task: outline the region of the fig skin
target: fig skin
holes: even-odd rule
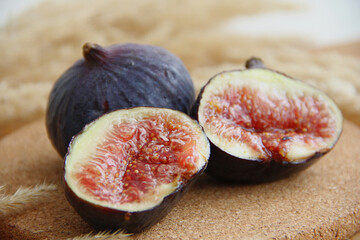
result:
[[[235,156],[218,147],[209,139],[211,149],[211,153],[205,173],[214,177],[220,180],[250,184],[256,184],[274,181],[286,178],[294,174],[306,169],[319,160],[324,155],[327,153],[335,146],[341,135],[343,122],[342,115],[341,118],[341,130],[333,144],[330,148],[324,149],[320,152],[316,152],[311,156],[301,161],[295,161],[295,162],[283,160],[284,161],[265,161],[262,159],[247,159]],[[254,57],[246,61],[246,69],[239,69],[220,72],[214,76],[202,87],[189,115],[199,122],[199,109],[202,96],[206,88],[218,75],[223,74],[255,68],[262,68],[284,76],[290,80],[302,82],[301,80],[293,78],[281,72],[266,68],[261,59]]]
[[[242,159],[225,152],[212,143],[211,144],[211,155],[205,172],[209,175],[221,180],[228,181],[234,181],[244,183],[260,183],[269,182],[289,177],[291,175],[306,169],[322,157],[326,153],[315,153],[312,157],[300,162],[295,162],[281,161],[283,162],[271,161],[265,162],[261,160],[256,160]]]
[[[207,165],[205,164],[203,168],[194,175],[189,181],[184,184],[180,184],[172,193],[165,197],[159,205],[145,211],[133,212],[123,211],[105,207],[97,205],[80,198],[74,194],[65,181],[64,182],[66,198],[72,206],[78,213],[89,225],[95,229],[100,230],[112,229],[114,230],[121,229],[131,233],[138,233],[150,227],[158,222],[168,214],[175,206],[186,192],[190,189],[193,184],[203,173]]]
[[[160,47],[148,45],[132,44],[117,44],[107,47],[102,47],[96,44],[86,43],[83,47],[84,58],[80,59],[64,72],[56,82],[50,94],[46,111],[46,124],[48,137],[59,154],[64,157],[71,139],[75,135],[86,125],[105,113],[115,110],[140,106],[162,107],[177,110],[188,113],[195,100],[195,90],[191,77],[182,61],[175,55]]]
[[[66,198],[70,204],[82,218],[86,222],[95,229],[100,230],[124,230],[129,233],[137,233],[141,232],[157,223],[169,213],[173,209],[183,196],[193,185],[204,172],[207,167],[208,161],[210,154],[210,144],[198,123],[194,120],[194,124],[198,125],[200,131],[203,135],[206,143],[205,149],[207,150],[206,156],[202,155],[204,158],[204,165],[188,179],[183,179],[171,193],[164,197],[162,201],[155,206],[145,210],[139,211],[128,211],[102,206],[77,196],[67,183],[66,174],[63,175],[63,185]],[[85,132],[87,128],[93,124],[103,116],[101,116],[88,124],[77,134],[73,137],[69,145],[69,150],[75,144],[76,138]],[[135,107],[124,110],[145,109],[159,109],[161,108],[145,107]],[[71,152],[70,150],[65,154],[65,159],[63,169],[65,174],[65,167],[67,158]],[[114,112],[123,110],[115,110]],[[187,114],[186,116],[191,119]]]

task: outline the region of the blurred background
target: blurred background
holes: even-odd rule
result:
[[[229,22],[227,29],[241,34],[245,33],[257,36],[268,36],[279,35],[305,37],[311,39],[320,47],[349,43],[360,41],[360,1],[356,0],[287,0],[286,2],[291,2],[299,5],[303,8],[295,13],[281,10],[268,13],[262,13],[250,16],[235,16]],[[41,2],[41,0],[1,0],[0,5],[0,26],[4,26],[8,20],[13,18],[27,9]]]
[[[31,121],[44,116],[48,96],[53,84],[65,70],[81,57],[81,48],[86,41],[104,45],[129,42],[158,45],[174,53],[182,59],[192,76],[197,91],[217,72],[233,68],[242,68],[246,60],[253,56],[261,57],[267,66],[308,82],[327,92],[338,104],[347,118],[360,125],[360,44],[360,1],[356,0],[256,0],[250,1],[240,0],[200,0],[196,1],[184,0],[139,0],[132,2],[125,0],[109,0],[105,1],[87,0],[72,1],[68,0],[0,0],[0,46],[2,53],[0,66],[0,137]]]

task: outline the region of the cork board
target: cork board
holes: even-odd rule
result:
[[[331,152],[305,171],[286,179],[270,183],[255,185],[245,185],[220,182],[204,174],[185,195],[173,210],[157,224],[140,234],[130,237],[130,239],[311,239],[342,239],[350,237],[360,230],[360,150],[359,146],[360,128],[345,120],[343,133],[337,145]],[[20,211],[0,219],[0,239],[68,239],[93,231],[77,214],[65,199],[62,187],[62,160],[56,153],[48,140],[44,125],[44,121],[41,119],[16,131],[0,140],[0,185],[5,185],[6,194],[12,194],[20,186],[32,186],[44,182],[56,184],[57,188],[51,196],[35,206],[29,206]]]

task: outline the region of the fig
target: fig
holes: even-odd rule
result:
[[[343,120],[342,114],[334,101],[323,92],[304,82],[290,77],[277,71],[266,68],[260,58],[251,58],[246,63],[246,69],[225,71],[217,74],[209,80],[201,90],[191,112],[192,117],[199,121],[211,144],[211,154],[206,173],[220,179],[248,183],[260,183],[284,178],[308,167],[334,147],[342,132]]]
[[[64,169],[65,195],[70,203],[83,219],[96,229],[123,229],[129,232],[136,233],[154,224],[166,215],[180,199],[184,193],[203,172],[207,165],[207,161],[210,154],[210,145],[199,124],[186,114],[176,110],[151,107],[134,107],[136,108],[117,110],[103,115],[89,124],[77,135],[72,140],[65,158]]]
[[[49,97],[46,113],[46,123],[48,135],[53,145],[61,156],[65,156],[70,139],[79,132],[83,127],[103,114],[114,110],[142,106],[147,106],[168,108],[188,113],[195,100],[195,92],[192,80],[184,64],[178,57],[161,47],[128,43],[129,44],[117,44],[107,47],[103,47],[96,44],[86,43],[83,47],[83,57],[66,70],[55,83]]]

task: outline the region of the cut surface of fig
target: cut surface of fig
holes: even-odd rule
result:
[[[149,211],[162,205],[166,197],[172,194],[181,192],[192,179],[203,171],[207,164],[207,160],[210,153],[208,140],[197,123],[185,114],[174,110],[159,108],[139,107],[126,110],[120,110],[112,112],[101,117],[90,124],[71,142],[68,154],[65,161],[65,182],[74,195],[81,199],[94,205],[116,210],[124,217],[114,222],[110,219],[107,227],[121,227],[131,231],[138,231],[138,227],[142,228],[150,224],[132,222],[130,215],[147,211],[147,217],[158,214],[163,215],[163,213]],[[91,223],[96,222],[95,218],[99,218],[103,216],[92,216]],[[138,225],[136,229],[129,227],[129,223]],[[92,215],[101,215],[100,212]],[[167,205],[165,209],[170,209]],[[158,220],[155,215],[154,219]]]
[[[264,164],[268,163],[270,167],[275,162],[280,165],[299,164],[326,153],[334,146],[342,131],[342,114],[336,105],[329,97],[319,90],[301,81],[293,79],[274,71],[263,68],[251,68],[244,70],[237,70],[220,73],[210,80],[208,84],[203,88],[198,100],[196,116],[210,141],[218,150],[224,152],[217,158],[234,158],[261,163],[261,171],[264,171]],[[222,160],[211,157],[209,165],[211,171],[212,162],[218,161],[217,165],[221,165]],[[227,164],[225,159],[222,164]],[[232,175],[227,171],[226,175]]]

